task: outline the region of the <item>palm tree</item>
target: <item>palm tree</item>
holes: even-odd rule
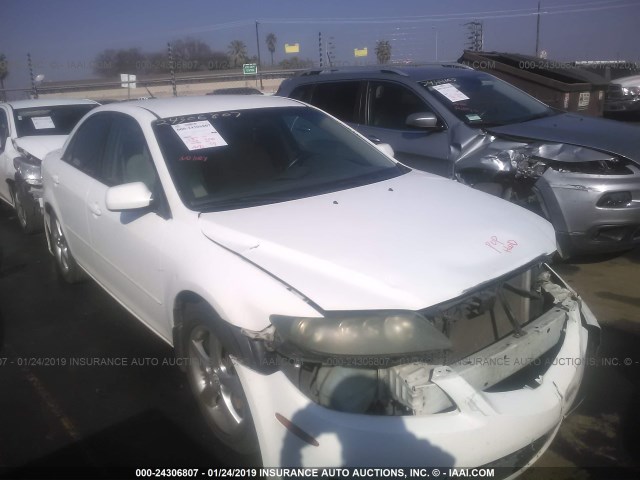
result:
[[[388,40],[381,40],[376,43],[375,51],[378,63],[379,64],[385,64],[389,62],[391,57],[391,46]]]
[[[239,40],[233,40],[228,47],[228,53],[230,60],[231,64],[236,67],[240,64],[243,64],[247,57],[247,46],[243,41]]]
[[[274,33],[268,33],[266,37],[266,41],[267,47],[271,55],[271,65],[273,66],[274,62],[273,57],[274,54],[277,41],[277,38]]]
[[[6,99],[6,92],[4,92],[4,80],[8,75],[8,65],[5,54],[0,54],[0,90],[2,90],[0,97],[4,100]]]

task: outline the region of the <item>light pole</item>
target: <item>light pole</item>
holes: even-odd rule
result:
[[[256,21],[255,22],[256,38],[257,48],[258,64],[257,77],[259,78],[260,82],[260,89],[262,90],[264,89],[263,84],[261,73],[261,61],[260,50],[259,31],[258,27],[260,22]]]

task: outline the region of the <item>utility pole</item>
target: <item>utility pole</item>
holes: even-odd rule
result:
[[[171,43],[168,42],[167,47],[168,45],[168,54],[170,70],[171,83],[172,87],[173,95],[175,97],[177,97],[177,91],[175,73],[173,56]]]
[[[33,72],[33,69],[31,57],[30,53],[27,53],[28,66],[30,79],[32,88],[33,95],[35,99],[38,99],[39,97]]]
[[[540,24],[540,13],[541,3],[539,0],[538,3],[537,17],[536,34],[535,56],[538,57],[540,52],[539,47]]]
[[[263,83],[261,73],[261,58],[260,51],[259,32],[258,27],[260,22],[256,21],[255,20],[256,38],[257,47],[258,63],[258,67],[257,74],[260,81],[260,89],[263,90]]]
[[[479,21],[473,21],[463,24],[469,28],[469,36],[467,37],[469,50],[476,51],[483,51],[483,22]]]
[[[335,37],[329,37],[328,41],[326,42],[325,49],[329,66],[331,69],[333,66],[333,62],[335,59],[335,45],[333,41]]]
[[[322,68],[323,66],[323,49],[322,36],[322,32],[319,32],[319,67]]]

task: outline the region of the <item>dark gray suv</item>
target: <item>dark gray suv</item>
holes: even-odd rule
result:
[[[555,227],[561,255],[625,250],[640,244],[640,129],[632,125],[555,110],[513,86],[491,75],[457,64],[440,64],[420,67],[386,67],[307,71],[282,83],[276,94],[304,101],[322,109],[348,124],[375,143],[388,143],[393,147],[396,159],[409,166],[451,178],[519,204],[549,219]]]

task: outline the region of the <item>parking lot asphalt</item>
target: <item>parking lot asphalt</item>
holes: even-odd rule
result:
[[[106,469],[116,466],[132,468],[258,465],[258,457],[241,458],[213,440],[202,422],[183,373],[173,364],[173,349],[146,329],[90,280],[80,285],[66,285],[58,279],[46,248],[44,234],[24,236],[12,211],[0,205],[0,467],[0,476],[12,467],[11,475],[34,470],[46,477],[63,467]],[[599,359],[586,375],[586,400],[565,420],[555,441],[535,465],[566,468],[560,472],[568,478],[607,478],[590,467],[638,468],[640,459],[640,248],[625,254],[575,260],[554,266],[586,300],[604,327]],[[525,478],[550,478],[542,468],[525,473]]]

